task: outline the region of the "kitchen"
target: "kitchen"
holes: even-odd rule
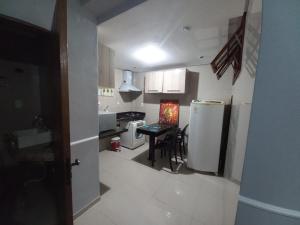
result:
[[[170,200],[168,195],[175,200],[171,202],[172,207],[168,209],[170,218],[163,216],[156,218],[162,221],[176,220],[175,224],[182,224],[189,223],[190,215],[196,216],[191,207],[198,207],[202,209],[207,204],[206,200],[199,202],[191,201],[192,198],[198,199],[199,195],[196,190],[204,184],[209,189],[214,190],[209,193],[205,191],[208,196],[218,196],[225,190],[217,188],[223,186],[229,189],[224,193],[228,199],[224,201],[217,197],[211,203],[206,210],[201,210],[194,223],[202,222],[219,224],[223,219],[228,225],[233,223],[235,208],[233,203],[238,190],[238,185],[227,181],[221,177],[215,176],[211,173],[198,173],[188,168],[187,155],[183,153],[183,158],[180,158],[179,147],[177,151],[178,157],[173,157],[170,165],[167,155],[162,157],[159,149],[155,149],[156,155],[153,166],[148,158],[150,145],[149,135],[140,135],[135,129],[159,122],[160,104],[162,100],[179,100],[179,127],[183,129],[189,123],[190,105],[193,99],[198,99],[198,84],[202,89],[207,86],[199,82],[199,73],[190,71],[185,75],[193,78],[186,83],[186,94],[158,94],[135,92],[122,93],[118,91],[127,72],[115,69],[115,82],[114,97],[99,96],[99,107],[101,115],[99,116],[100,128],[110,120],[107,116],[114,116],[113,126],[120,125],[114,134],[109,131],[100,132],[100,179],[103,189],[108,191],[102,195],[99,206],[104,208],[104,212],[111,216],[113,211],[121,214],[122,207],[106,208],[110,200],[118,205],[128,201],[123,195],[127,195],[134,199],[139,198],[143,200],[136,200],[139,207],[143,207],[144,199],[152,195],[160,201],[166,202],[169,208]],[[197,71],[209,72],[206,78],[204,74],[200,79],[206,80],[210,87],[218,86],[218,81],[208,65],[202,68],[189,67]],[[145,79],[144,74],[136,74],[134,81],[136,88],[145,91],[144,83]],[[221,216],[212,216],[211,211],[220,210],[223,204],[228,204],[230,210],[224,214],[229,217],[225,219]],[[229,91],[232,84],[231,75],[221,81]],[[125,223],[142,222],[143,217],[135,217],[134,221],[124,215]],[[213,93],[215,99],[223,99],[226,91],[222,88],[218,93]],[[120,147],[110,144],[116,140],[120,140]],[[85,221],[84,216],[78,218],[78,223]],[[190,147],[186,139],[185,144],[188,153]],[[220,160],[217,155],[212,161]],[[175,190],[165,190],[169,186]],[[124,127],[126,132],[119,134]],[[228,90],[228,102],[231,94]],[[179,196],[176,191],[182,192]],[[161,191],[157,190],[162,185]],[[157,139],[163,139],[164,135]],[[119,200],[115,200],[117,194]],[[132,213],[137,211],[133,208]],[[121,223],[118,218],[116,222]],[[215,174],[219,173],[218,168]],[[203,215],[208,212],[208,216]]]
[[[168,209],[170,218],[158,217],[162,221],[178,220],[173,224],[184,224],[191,219],[193,224],[233,224],[243,165],[243,160],[247,136],[254,82],[253,78],[244,67],[239,78],[232,77],[235,71],[230,67],[218,78],[210,64],[227,41],[227,36],[239,26],[241,21],[235,23],[233,18],[242,15],[243,4],[239,5],[233,15],[228,17],[233,25],[226,28],[215,43],[204,48],[199,46],[208,44],[204,36],[215,38],[214,34],[204,29],[194,21],[188,20],[192,26],[182,21],[178,24],[169,21],[170,24],[162,23],[161,27],[154,28],[152,22],[136,25],[135,29],[126,32],[121,26],[128,27],[135,23],[133,19],[142,10],[153,10],[150,2],[103,23],[98,26],[98,41],[99,67],[98,96],[100,152],[100,179],[103,192],[99,205],[100,209],[115,223],[142,223],[146,216],[130,218],[126,215],[112,219],[113,211],[122,214],[122,206],[112,209],[110,201],[120,204],[130,201],[125,195],[135,199],[142,208],[145,198],[162,202]],[[175,126],[179,135],[184,129],[183,141],[168,149],[168,137],[173,131],[163,125],[166,119],[164,115],[165,104],[175,106],[175,110],[170,113],[175,115]],[[160,34],[147,32],[142,35],[142,30],[163,30],[162,26],[175,26],[161,45],[158,41]],[[260,21],[255,14],[250,22],[260,34]],[[228,209],[216,216],[213,212],[223,210],[225,204]],[[253,36],[247,31],[251,41],[258,40],[258,36]],[[204,193],[198,193],[197,188],[206,186]],[[77,221],[81,225],[87,217],[82,216]],[[210,150],[201,152],[201,145]],[[137,213],[135,208],[128,214]],[[197,115],[196,111],[203,111],[203,114]],[[253,46],[246,43],[246,49]],[[211,200],[206,201],[204,195]],[[190,209],[194,207],[202,210]],[[255,51],[259,51],[257,45]],[[203,201],[199,201],[199,195]]]
[[[299,180],[295,179],[299,174],[299,75],[300,2],[296,0],[285,1],[275,0],[116,0],[112,1],[90,0],[52,0],[37,1],[2,0],[0,4],[1,21],[0,82],[1,121],[0,138],[0,224],[129,225],[258,225],[299,225]]]
[[[153,89],[149,91],[149,83],[151,86],[152,79],[145,85],[148,90],[145,90],[144,82],[147,82],[145,76],[152,78],[153,73],[130,73],[128,74],[134,78],[131,80],[135,82],[130,85],[135,85],[136,91],[119,91],[124,83],[123,80],[126,80],[128,72],[117,69],[115,71],[115,88],[113,88],[114,96],[105,96],[101,95],[101,87],[99,90],[99,111],[109,111],[115,113],[115,120],[119,118],[125,112],[136,112],[145,113],[144,117],[131,119],[134,120],[146,120],[141,122],[148,124],[157,123],[159,119],[160,102],[165,99],[170,100],[179,100],[179,127],[184,128],[189,123],[190,105],[193,100],[201,99],[225,101],[228,105],[230,103],[231,95],[231,86],[232,81],[229,73],[221,80],[217,80],[209,65],[205,66],[192,67],[181,69],[169,69],[168,71],[170,75],[174,71],[182,72],[179,75],[180,82],[176,82],[184,85],[184,89],[180,90],[183,93],[153,93]],[[108,137],[104,142],[100,142],[100,149],[110,148],[110,140]],[[101,125],[101,121],[103,121],[100,116],[100,129],[106,129],[104,124]],[[121,137],[121,145],[124,146],[124,137],[124,133]],[[133,149],[139,146],[129,146],[125,144],[127,148]],[[165,80],[164,85],[169,80],[173,80],[162,76]],[[153,72],[163,75],[164,71],[159,71],[157,72]],[[155,92],[163,92],[163,90],[155,90]],[[174,89],[180,89],[177,87],[171,86]],[[157,76],[153,78],[158,81]],[[127,125],[123,123],[123,127]]]

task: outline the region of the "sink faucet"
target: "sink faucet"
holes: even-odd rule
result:
[[[41,130],[47,129],[45,124],[44,121],[43,117],[40,115],[36,115],[34,118],[32,123],[33,127]]]

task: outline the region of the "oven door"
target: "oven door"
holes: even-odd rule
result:
[[[135,148],[144,144],[145,142],[145,135],[143,134],[138,133],[136,130],[138,127],[142,127],[141,126],[137,126],[135,130],[134,129],[133,138],[133,147]]]
[[[145,138],[144,134],[143,134],[136,132],[137,129],[144,126],[145,124],[145,122],[143,121],[138,121],[140,122],[136,123],[135,130],[135,139],[137,140],[141,139],[145,139]]]
[[[137,140],[145,138],[144,137],[144,135],[140,133],[139,134],[136,130],[135,133],[135,139]],[[137,128],[138,128],[138,127],[137,126]]]

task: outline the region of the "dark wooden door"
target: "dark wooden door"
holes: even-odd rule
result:
[[[61,201],[63,208],[61,216],[64,220],[64,225],[73,225],[72,193],[71,184],[71,175],[70,148],[70,136],[69,113],[69,99],[68,76],[68,55],[67,22],[68,0],[58,0],[56,4],[52,27],[52,31],[54,35],[53,42],[54,48],[52,49],[54,54],[53,69],[54,69],[53,73],[56,77],[55,83],[57,94],[59,94],[56,99],[59,99],[58,112],[59,112],[57,124],[58,138],[58,148],[57,157],[60,161],[61,179],[59,184],[61,189]]]
[[[71,178],[70,145],[69,112],[68,79],[67,19],[67,0],[58,0],[56,6],[53,21],[53,26],[51,31],[33,25],[10,17],[0,16],[0,102],[1,106],[0,113],[0,217],[1,224],[18,225],[73,225]]]

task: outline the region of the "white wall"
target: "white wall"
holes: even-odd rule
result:
[[[0,87],[0,107],[1,105],[0,114],[1,121],[0,132],[0,165],[5,165],[14,164],[15,162],[7,150],[9,148],[4,137],[6,135],[12,131],[32,128],[32,123],[35,116],[41,114],[40,93],[40,80],[39,67],[35,65],[26,64],[10,61],[0,60],[0,76],[2,77]],[[23,70],[22,72],[17,72],[17,68]]]
[[[0,133],[3,132],[9,132],[12,130],[28,129],[32,127],[32,122],[35,116],[41,114],[40,93],[40,86],[39,67],[35,65],[27,64],[16,62],[10,61],[0,60],[0,76],[4,78],[3,86],[0,84],[0,103],[1,107],[0,114],[0,118],[4,119],[1,123]],[[22,72],[18,72],[17,69],[23,70]]]
[[[248,131],[254,87],[257,62],[258,58],[260,38],[261,28],[261,0],[251,0],[248,11],[246,27],[245,41],[242,70],[240,75],[232,89],[233,101],[229,135],[227,153],[225,173],[226,177],[238,182],[242,181],[241,180],[247,141]]]
[[[71,142],[98,135],[97,95],[97,81],[98,77],[97,52],[97,30],[95,18],[83,9],[79,0],[69,0],[68,17],[68,35],[69,75],[69,80],[70,120],[70,134]],[[79,158],[81,162],[80,166],[72,169],[73,207],[74,213],[78,212],[100,196],[99,188],[98,143],[98,139],[93,140],[76,145],[71,148],[71,159]],[[9,16],[17,18],[42,27],[46,29],[51,30],[53,15],[56,0],[28,0],[24,1],[16,0],[0,0],[0,13]]]
[[[99,153],[99,142],[97,138],[79,143],[77,141],[92,137],[97,137],[99,132],[98,120],[97,97],[98,70],[97,31],[96,19],[82,7],[79,0],[70,0],[68,6],[68,49],[69,91],[70,113],[70,134],[71,142],[77,142],[71,146],[71,160],[73,161],[77,158],[81,161],[80,165],[72,168],[72,182],[73,208],[74,214],[78,213],[100,197],[99,164],[98,151]]]
[[[242,172],[247,139],[252,99],[254,87],[260,37],[261,17],[261,0],[251,0],[247,19],[245,44],[242,69],[241,73],[234,86],[232,86],[233,72],[231,66],[219,81],[209,65],[187,67],[191,71],[199,73],[198,81],[187,88],[187,93],[183,95],[165,94],[145,94],[137,95],[123,94],[128,97],[123,100],[120,96],[117,89],[121,83],[121,71],[117,70],[115,83],[116,87],[115,98],[105,97],[100,97],[100,109],[103,109],[106,105],[110,105],[110,110],[118,112],[134,110],[135,111],[141,111],[146,113],[146,123],[152,123],[157,122],[159,118],[159,104],[161,99],[179,99],[180,103],[180,112],[179,125],[182,129],[189,121],[189,107],[190,103],[193,99],[214,100],[222,100],[229,104],[233,95],[232,118],[231,116],[225,171],[225,176],[235,181],[240,182]],[[144,90],[144,77],[145,73],[134,73],[134,82],[137,87]]]
[[[300,153],[299,149],[300,143],[300,78],[299,74],[300,68],[299,57],[300,47],[299,43],[300,31],[299,15],[300,9],[300,0],[294,0],[284,1],[280,0],[263,0],[261,44],[255,84],[246,155],[242,178],[236,225],[300,225],[300,178]]]
[[[119,93],[118,89],[122,82],[122,71],[118,69],[115,70],[115,92],[114,97],[110,97],[98,96],[99,104],[99,111],[103,110],[108,104],[109,108],[109,111],[117,112],[132,111],[140,111],[146,113],[146,119],[147,123],[154,123],[158,121],[159,117],[159,104],[161,99],[178,99],[180,102],[180,113],[179,126],[182,127],[189,123],[189,110],[190,102],[194,99],[217,100],[221,100],[229,103],[231,98],[232,90],[232,71],[230,68],[220,80],[217,80],[216,76],[212,71],[210,65],[204,65],[202,66],[198,66],[188,67],[188,70],[195,73],[188,74],[186,92],[185,94],[153,94]],[[134,73],[134,84],[143,91],[144,89],[144,77],[145,73]]]
[[[146,113],[146,123],[152,123],[157,122],[159,118],[159,104],[161,99],[178,99],[180,103],[179,125],[181,128],[189,123],[190,103],[193,99],[214,100],[221,100],[229,103],[231,98],[232,90],[232,72],[230,68],[219,81],[216,76],[212,71],[210,65],[204,65],[202,66],[198,66],[188,67],[189,71],[195,72],[195,73],[187,75],[187,82],[186,93],[182,95],[176,94],[143,94],[138,97],[133,103],[133,108],[137,111],[141,111]],[[144,79],[145,73],[135,73],[135,83],[138,88],[144,90]],[[189,75],[193,76],[190,80]]]
[[[214,74],[210,65],[204,65],[206,66],[189,67],[190,70],[194,71],[199,72],[200,76],[198,86],[198,99],[205,100],[221,100],[227,102],[225,103],[230,103],[232,92],[232,78],[233,80],[232,74],[233,72],[231,67],[229,67],[229,68],[220,80],[218,80],[215,74]]]
[[[134,94],[130,93],[119,93],[119,91],[118,90],[123,80],[122,77],[122,70],[116,69],[115,70],[114,76],[115,74],[114,84],[115,88],[114,89],[114,97],[98,96],[98,107],[99,111],[103,111],[107,105],[108,106],[109,106],[108,110],[112,112],[120,112],[131,111],[134,109],[133,106]]]
[[[20,19],[25,21],[36,25],[42,27],[46,29],[51,30],[53,15],[56,0],[44,0],[40,1],[34,0],[28,0],[24,1],[16,0],[1,0],[0,3],[0,13],[9,16]]]

